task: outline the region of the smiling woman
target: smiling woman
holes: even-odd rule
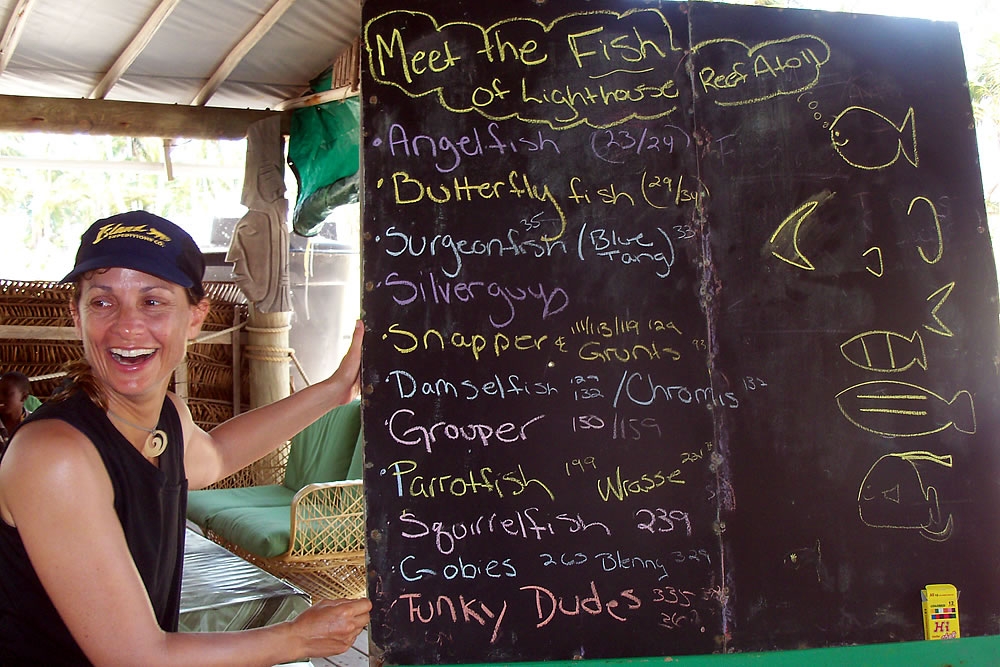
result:
[[[243,633],[177,633],[187,491],[213,483],[265,455],[333,407],[349,401],[356,391],[363,327],[356,326],[350,350],[333,376],[280,401],[239,416],[207,432],[196,426],[186,405],[167,389],[171,375],[186,353],[186,344],[198,335],[209,309],[202,281],[206,263],[192,238],[174,223],[141,210],[97,221],[83,235],[74,267],[65,280],[76,283],[70,311],[84,347],[84,358],[74,366],[64,389],[22,423],[0,462],[0,664],[271,665],[310,656],[324,656],[348,650],[368,621],[367,600],[324,600],[289,622]]]

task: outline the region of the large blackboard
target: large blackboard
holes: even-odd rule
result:
[[[986,222],[968,89],[956,25],[905,19],[698,3],[541,0],[408,2],[368,0],[363,9],[364,420],[372,652],[387,663],[442,663],[616,657],[781,649],[922,639],[920,589],[932,582],[958,586],[963,636],[1000,632],[1000,473],[996,272]]]

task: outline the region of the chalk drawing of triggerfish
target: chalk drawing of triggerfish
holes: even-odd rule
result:
[[[863,480],[858,498],[860,519],[869,527],[920,530],[923,537],[935,541],[943,541],[949,538],[954,528],[953,516],[949,514],[946,519],[942,517],[937,488],[926,483],[921,474],[921,467],[934,465],[952,468],[952,459],[951,455],[941,456],[925,451],[912,451],[884,455],[877,460]]]
[[[967,390],[958,391],[950,401],[920,386],[895,380],[877,380],[852,386],[837,394],[836,399],[841,412],[849,421],[865,431],[888,437],[905,437],[931,435],[952,426],[962,433],[972,434],[976,432],[976,422],[973,398]]]
[[[890,331],[869,331],[857,335],[841,344],[841,352],[849,362],[863,369],[878,372],[903,372],[915,364],[926,371],[927,359],[923,341],[917,330],[908,338],[901,334]]]
[[[910,107],[899,126],[881,113],[865,107],[851,106],[842,111],[831,124],[830,131],[833,147],[847,163],[859,169],[870,170],[882,169],[896,163],[901,155],[915,167],[919,165],[914,110]]]

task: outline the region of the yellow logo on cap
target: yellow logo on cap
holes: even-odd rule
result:
[[[170,237],[153,227],[146,225],[138,225],[132,226],[117,224],[110,224],[101,227],[98,231],[97,236],[93,242],[94,246],[102,241],[120,238],[135,238],[151,242],[159,246],[164,246],[171,241]]]

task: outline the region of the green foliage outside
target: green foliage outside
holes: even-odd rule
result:
[[[0,134],[0,279],[59,280],[72,265],[72,257],[82,232],[94,220],[126,210],[142,208],[170,218],[188,229],[203,246],[207,243],[213,217],[220,216],[239,217],[245,209],[238,204],[242,187],[245,142],[179,141],[171,152],[176,178],[168,179],[163,161],[165,144],[159,139],[77,135]]]

